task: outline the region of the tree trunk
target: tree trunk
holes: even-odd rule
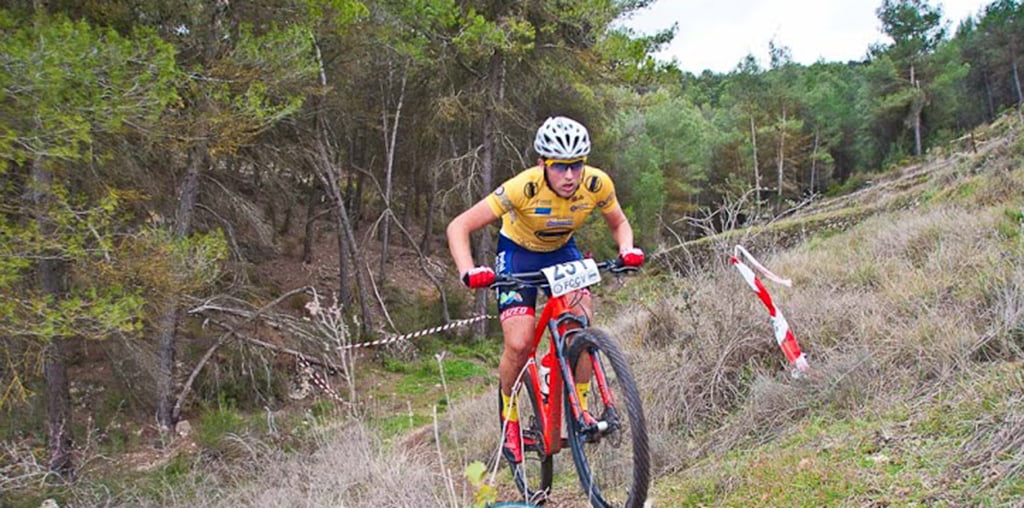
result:
[[[156,382],[157,388],[156,399],[156,417],[159,427],[164,431],[172,429],[180,415],[174,413],[174,380],[176,376],[176,352],[177,346],[176,335],[179,312],[179,294],[168,295],[161,314],[157,320],[157,359]],[[172,234],[175,239],[185,238],[190,232],[200,188],[200,180],[203,169],[209,165],[209,154],[205,144],[198,144],[190,149],[187,169],[178,194],[178,204],[172,229]]]
[[[920,157],[923,152],[921,127],[921,118],[924,105],[924,98],[920,96],[915,96],[912,105],[912,120],[914,129],[915,145],[915,156]],[[920,84],[916,78],[914,65],[910,65],[910,84],[922,94]]]
[[[761,181],[759,169],[757,143],[756,128],[753,114],[750,118],[751,139],[752,143],[753,167],[755,179],[755,199],[758,211],[760,210],[761,196]]]
[[[995,117],[995,111],[994,100],[990,77],[989,73],[985,72],[983,75],[983,82],[985,90],[987,113],[987,121],[992,122]]]
[[[787,113],[785,106],[784,105],[782,113],[782,121],[779,134],[779,150],[777,164],[777,196],[780,206],[782,199],[784,167],[785,153],[785,141]]]
[[[492,57],[489,65],[487,99],[485,107],[483,130],[483,143],[481,155],[481,182],[484,193],[492,191],[496,152],[496,141],[499,129],[498,122],[497,109],[503,99],[504,58],[501,54],[497,53]],[[478,263],[492,253],[492,238],[484,233],[477,244],[477,251],[474,256]],[[479,316],[487,313],[488,291],[476,291],[476,311]],[[482,338],[486,333],[486,319],[476,324],[476,334]]]
[[[1022,94],[1022,89],[1018,69],[1016,55],[1011,59],[1012,71],[1014,79],[1015,88],[1017,95],[1017,108],[1018,120],[1020,123],[1024,123],[1024,113],[1022,113],[1022,105],[1024,105],[1024,94]]]
[[[424,254],[429,256],[432,250],[432,231],[435,214],[434,212],[437,189],[438,182],[436,176],[432,175],[428,177],[429,183],[429,192],[427,196],[425,215],[426,215],[423,234],[420,244],[420,249]]]
[[[288,236],[291,229],[294,218],[294,210],[296,203],[297,205],[295,198],[290,189],[282,189],[286,194],[286,205],[284,211],[284,216],[280,226],[277,229],[277,237],[275,238],[275,242],[279,240],[282,237]],[[272,221],[276,217],[276,214],[271,216]],[[268,202],[273,202],[273,199],[269,199]]]
[[[343,195],[344,201],[350,216],[354,220],[358,222],[360,215],[360,211],[356,202],[358,198],[357,199],[356,192],[358,184],[357,178],[362,178],[362,172],[356,172],[358,176],[353,175],[351,171],[344,179],[344,184]]]
[[[921,127],[922,129],[921,118],[922,113],[921,109],[915,108],[913,120],[914,124],[915,146],[915,155],[919,157],[923,154]]]
[[[313,245],[315,238],[315,224],[317,215],[316,208],[316,203],[318,195],[316,182],[311,182],[307,199],[307,205],[302,256],[302,263],[311,265],[313,257]]]
[[[50,471],[68,479],[74,476],[74,466],[72,458],[73,441],[71,404],[67,371],[67,340],[61,337],[51,337],[45,352],[44,371],[47,415],[47,442],[49,459],[47,465]],[[34,186],[32,200],[37,209],[36,221],[42,234],[49,237],[55,230],[55,226],[49,216],[54,197],[52,193],[53,174],[38,161],[33,161],[31,168],[31,174]],[[51,296],[56,300],[61,300],[66,292],[64,264],[55,255],[45,257],[38,262],[38,284],[43,293]]]
[[[809,190],[812,195],[815,193],[817,155],[819,144],[819,130],[816,126],[815,131],[813,145],[811,159],[811,169]]]
[[[386,156],[386,170],[384,196],[385,205],[380,266],[380,277],[382,282],[386,276],[390,235],[390,224],[394,216],[392,208],[393,173],[397,136],[406,89],[408,65],[405,66],[402,75],[398,100],[395,110],[393,123],[389,122],[386,106],[382,114],[382,123]]]
[[[364,212],[362,195],[365,190],[367,173],[359,171],[356,176],[351,198],[348,207],[349,216],[353,224],[357,224],[364,219]]]
[[[67,371],[68,339],[54,338],[47,348],[44,366],[47,414],[47,431],[49,454],[48,469],[66,479],[72,479],[74,475],[74,466],[72,458],[73,441],[71,403]],[[40,266],[42,279],[59,276],[57,268]],[[43,261],[41,265],[51,262]],[[44,288],[49,284],[43,283]]]
[[[315,142],[314,169],[325,191],[331,199],[334,206],[338,239],[339,272],[340,280],[339,295],[347,295],[347,276],[344,272],[346,255],[352,256],[353,272],[360,298],[360,304],[362,315],[361,330],[364,334],[373,327],[373,319],[368,306],[369,297],[362,276],[362,270],[358,263],[360,257],[352,225],[345,204],[345,200],[341,190],[342,173],[335,160],[335,150],[328,136],[327,120],[324,115],[322,99],[316,110],[315,122],[316,126]],[[326,73],[318,41],[313,40],[319,69],[321,87],[327,88]]]

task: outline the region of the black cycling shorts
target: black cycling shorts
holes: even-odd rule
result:
[[[572,236],[565,245],[551,252],[538,252],[529,250],[517,244],[509,238],[499,234],[495,266],[496,273],[503,274],[533,272],[561,263],[582,259],[582,255],[577,248]],[[496,292],[499,313],[502,321],[509,317],[524,315],[534,315],[537,295],[537,288],[499,288]],[[550,295],[550,291],[545,288],[545,292]]]

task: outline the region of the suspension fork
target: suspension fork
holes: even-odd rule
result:
[[[564,308],[557,319],[548,322],[548,326],[559,361],[559,365],[566,388],[569,404],[573,418],[587,425],[598,423],[593,417],[582,410],[581,402],[575,388],[575,374],[568,360],[568,345],[574,335],[579,333],[588,326],[587,317],[571,313],[568,308]]]
[[[614,408],[615,404],[614,395],[609,388],[606,376],[603,368],[603,364],[599,361],[598,355],[593,353],[587,353],[592,355],[592,366],[598,390],[605,408]]]

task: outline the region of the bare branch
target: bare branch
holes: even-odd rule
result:
[[[212,356],[217,349],[225,343],[232,336],[237,334],[237,329],[250,323],[266,311],[275,306],[289,297],[295,294],[311,290],[312,288],[305,286],[306,287],[297,288],[283,294],[247,317],[243,322],[233,327],[229,328],[203,356],[192,371],[177,398],[174,406],[172,410],[173,418],[176,421],[180,416],[180,411],[185,399],[190,392],[193,384],[199,373]],[[187,312],[190,314],[194,314],[194,309]]]

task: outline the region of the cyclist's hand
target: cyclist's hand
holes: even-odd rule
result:
[[[634,267],[639,267],[645,262],[645,256],[643,251],[638,248],[633,248],[620,252],[619,257],[623,266]]]
[[[488,287],[495,282],[495,273],[491,267],[485,266],[480,266],[471,269],[462,274],[462,281],[468,288],[484,288]]]

